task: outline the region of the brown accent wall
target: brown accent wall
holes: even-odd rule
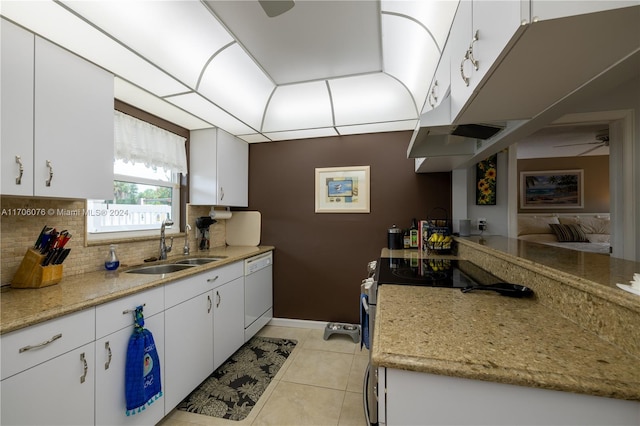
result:
[[[275,246],[274,275],[274,317],[326,321],[359,323],[359,298],[361,281],[365,278],[367,261],[378,259],[381,249],[387,245],[386,230],[394,223],[403,228],[409,227],[412,218],[425,218],[434,207],[444,207],[451,213],[451,173],[415,174],[413,160],[406,159],[406,150],[411,136],[410,132],[386,133],[264,143],[250,145],[249,166],[249,209],[262,212],[262,244]],[[316,214],[314,201],[315,167],[365,166],[370,165],[371,195],[371,212],[367,214]]]
[[[531,159],[526,159],[518,160],[518,176],[523,171],[567,170],[576,169],[582,169],[584,182],[584,208],[580,209],[557,209],[553,210],[547,209],[520,209],[520,202],[518,202],[518,213],[550,213],[554,212],[567,213],[610,213],[609,178],[609,156],[583,156],[581,157],[566,157]],[[520,184],[518,187],[518,201],[520,199]]]

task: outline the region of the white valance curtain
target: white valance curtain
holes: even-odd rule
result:
[[[187,164],[185,143],[186,139],[156,126],[115,110],[114,123],[114,155],[116,159],[134,163],[142,163],[148,166],[160,166],[166,169],[185,174],[187,173]]]

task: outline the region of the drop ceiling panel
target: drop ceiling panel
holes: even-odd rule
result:
[[[260,128],[266,104],[275,86],[247,55],[237,43],[221,51],[208,65],[202,76],[198,91],[234,116],[240,117],[248,124],[256,129]]]
[[[181,108],[191,112],[198,117],[211,123],[215,123],[215,126],[235,135],[240,134],[247,134],[256,133],[256,129],[253,129],[229,114],[197,93],[189,93],[181,95],[173,96],[166,98],[166,100]]]
[[[165,70],[193,89],[204,66],[214,53],[234,40],[202,3],[194,1],[64,1],[65,5],[78,13],[159,67]]]
[[[262,132],[272,132],[285,129],[289,130],[319,127],[328,127],[333,126],[332,107],[327,84],[323,81],[277,87],[266,111]]]
[[[389,15],[382,15],[382,23],[384,58],[384,71],[392,75],[402,82],[410,91],[414,99],[414,103],[421,106],[427,95],[431,79],[424,76],[432,76],[435,72],[440,55],[436,44],[425,28],[414,21],[401,16]]]
[[[155,96],[121,79],[116,77],[114,81],[114,94],[115,98],[142,110],[151,112],[155,115],[166,120],[188,129],[202,129],[211,127],[211,123],[202,120],[162,99]]]
[[[383,73],[331,80],[329,83],[334,106],[335,122],[337,126],[413,119],[417,117],[416,107],[410,94],[403,85],[393,78]]]
[[[412,130],[416,127],[417,120],[404,120],[406,121],[401,121],[369,124],[337,127],[338,132],[343,135],[385,132],[397,131]]]
[[[295,131],[277,132],[269,133],[265,133],[265,135],[274,141],[299,139],[314,138],[333,136],[338,136],[338,134],[334,128],[322,128],[318,129],[308,129]]]
[[[216,0],[205,2],[237,38],[277,84],[309,81],[377,71],[382,70],[379,6],[377,1],[297,1],[292,9],[277,17],[269,19],[257,1],[220,1]]]

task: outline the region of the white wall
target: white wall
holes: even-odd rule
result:
[[[482,235],[495,235],[508,236],[508,180],[509,174],[508,155],[504,152],[500,152],[497,157],[496,194],[496,205],[492,206],[482,205],[476,205],[476,176],[475,165],[467,169],[467,215],[471,222],[471,234],[481,234],[477,227],[477,218],[487,218],[487,228]]]

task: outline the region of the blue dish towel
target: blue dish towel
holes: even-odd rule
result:
[[[125,377],[126,415],[134,415],[142,411],[162,396],[160,370],[160,364],[154,340],[151,332],[144,328],[143,306],[138,306],[134,313],[135,320],[133,333],[129,340],[126,360]]]
[[[368,349],[370,349],[369,334],[369,317],[367,312],[365,309],[365,303],[368,307],[368,296],[363,293],[360,297],[360,320],[362,333],[361,344],[361,350],[363,345]]]

